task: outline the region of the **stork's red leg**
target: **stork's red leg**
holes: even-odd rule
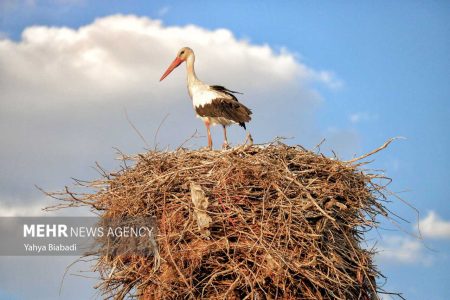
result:
[[[229,146],[227,138],[227,134],[226,127],[227,126],[223,125],[224,141],[222,147],[223,149],[227,149]]]
[[[207,131],[208,143],[208,149],[211,150],[212,148],[212,140],[210,130],[210,124],[209,120],[205,121],[204,122],[204,123],[206,127]]]

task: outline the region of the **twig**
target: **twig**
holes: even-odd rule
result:
[[[156,132],[154,138],[154,148],[155,152],[157,148],[157,138],[160,130],[163,124],[168,117],[169,115],[169,113],[167,113],[164,117],[159,124]]]
[[[391,138],[378,148],[368,153],[356,158],[350,159],[352,160],[342,161],[345,163],[352,163],[358,161],[374,154],[384,149],[393,141],[397,139],[406,139],[403,137],[393,137],[395,138]]]
[[[135,131],[141,139],[145,144],[148,149],[149,147],[149,145],[142,134],[140,132],[131,121],[129,118],[126,108],[124,108],[124,110],[125,116],[127,120],[130,125]]]

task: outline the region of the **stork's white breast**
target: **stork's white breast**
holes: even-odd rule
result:
[[[207,87],[200,86],[196,86],[191,89],[191,94],[193,102],[193,105],[196,107],[203,106],[212,102],[212,100],[221,97],[215,91],[211,90]]]
[[[193,101],[193,105],[196,107],[203,106],[210,103],[215,99],[222,98],[232,98],[231,96],[221,92],[212,89],[207,85],[199,81],[195,82],[195,83],[188,86],[189,92],[190,95]]]

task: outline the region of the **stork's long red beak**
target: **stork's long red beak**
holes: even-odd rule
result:
[[[165,72],[160,79],[161,82],[165,77],[166,77],[177,67],[184,61],[178,57],[175,58],[175,59],[168,68]]]

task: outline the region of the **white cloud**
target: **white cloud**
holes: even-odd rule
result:
[[[373,121],[378,119],[378,115],[377,114],[373,114],[366,112],[355,112],[357,113],[350,114],[349,117],[350,122],[354,124],[358,123],[363,122]]]
[[[23,33],[21,42],[3,41],[0,45],[3,54],[1,62],[5,69],[2,74],[12,86],[3,85],[9,94],[15,91],[20,82],[20,88],[37,93],[32,98],[39,97],[39,107],[46,108],[62,101],[66,102],[87,103],[91,100],[109,102],[112,94],[119,93],[129,95],[138,91],[147,95],[147,101],[156,102],[178,99],[167,86],[180,86],[179,78],[184,76],[184,70],[176,72],[171,79],[160,85],[157,80],[181,46],[190,45],[196,52],[198,74],[206,80],[219,81],[247,90],[269,91],[276,87],[287,87],[291,84],[301,84],[308,81],[317,81],[332,84],[332,77],[327,72],[314,70],[296,61],[294,56],[285,51],[279,54],[275,53],[268,45],[253,45],[245,41],[237,40],[230,31],[223,29],[211,31],[192,25],[181,27],[165,27],[158,21],[132,16],[117,15],[99,19],[93,23],[76,30],[65,28],[37,26],[27,28]],[[62,96],[55,104],[55,99],[41,98],[47,94]],[[29,97],[23,97],[15,107],[34,100]],[[285,101],[283,98],[275,101]]]
[[[444,220],[434,211],[429,211],[427,215],[424,219],[420,221],[419,226],[420,224],[420,230],[422,234],[425,238],[442,239],[450,239],[450,221]]]
[[[333,72],[325,71],[321,71],[319,72],[315,72],[311,75],[317,80],[326,83],[328,86],[334,89],[338,89],[343,87],[344,83],[341,80],[337,79]]]
[[[164,16],[170,11],[171,7],[169,6],[165,6],[161,7],[159,10],[158,8],[157,14],[159,17],[163,17]]]
[[[387,262],[401,264],[422,264],[428,266],[432,264],[433,260],[432,256],[426,253],[427,250],[424,246],[422,241],[416,238],[411,237],[399,236],[386,236],[383,240],[377,247],[377,259]]]
[[[426,217],[420,221],[420,232],[425,240],[409,236],[403,236],[397,235],[385,237],[377,247],[378,253],[376,257],[382,261],[393,263],[412,264],[422,264],[429,267],[436,259],[448,259],[447,254],[434,251],[433,249],[427,247],[427,239],[450,239],[450,222],[442,219],[435,211],[429,211]],[[416,233],[417,224],[416,224],[413,229]]]

